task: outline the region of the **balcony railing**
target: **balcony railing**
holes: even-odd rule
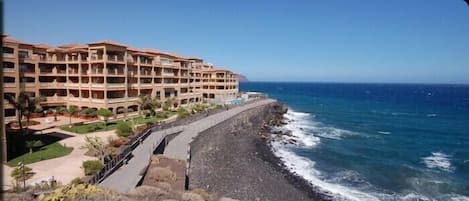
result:
[[[90,58],[91,61],[102,60],[103,60],[103,55],[91,55]]]
[[[3,86],[6,87],[16,87],[16,83],[3,83]]]
[[[3,71],[6,72],[14,72],[17,70],[14,68],[5,68],[4,66]]]
[[[12,53],[3,53],[3,57],[6,58],[15,58],[15,55]]]
[[[104,99],[101,99],[93,98],[89,100],[92,102],[97,103],[104,103]]]
[[[107,99],[109,103],[121,102],[125,102],[129,101],[128,98],[123,97],[119,98],[112,98],[108,97],[108,99]]]
[[[124,62],[124,58],[123,56],[113,55],[107,55],[107,60],[110,61]]]

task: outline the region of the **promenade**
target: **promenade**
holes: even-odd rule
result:
[[[201,119],[184,126],[180,126],[152,132],[136,149],[132,151],[133,157],[128,162],[106,178],[98,185],[101,187],[108,188],[123,193],[127,192],[135,187],[142,177],[142,173],[149,163],[150,158],[158,143],[166,136],[175,133],[182,132],[170,141],[165,149],[164,154],[167,157],[177,159],[185,160],[187,156],[187,151],[189,144],[199,133],[220,123],[244,111],[260,106],[275,102],[275,100],[269,99],[264,100],[260,100],[227,110]]]

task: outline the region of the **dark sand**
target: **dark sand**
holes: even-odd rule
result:
[[[190,177],[189,189],[201,188],[233,198],[245,201],[265,200],[274,201],[281,201],[322,200],[326,198],[314,192],[313,188],[309,183],[285,169],[278,158],[274,156],[265,138],[260,136],[263,124],[275,119],[280,119],[286,108],[278,103],[274,103],[266,106],[256,108],[242,113],[200,134],[191,144],[191,159]]]

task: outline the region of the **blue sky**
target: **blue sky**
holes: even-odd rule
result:
[[[93,0],[71,1],[49,0],[36,1],[24,0],[5,0],[4,5],[4,32],[19,40],[34,43],[46,43],[56,45],[74,42],[85,43],[106,39],[112,40],[139,48],[150,47],[187,56],[198,56],[215,65],[229,68],[256,81],[359,82],[469,83],[469,7],[461,0],[405,0],[399,1],[369,0],[330,0],[316,1],[310,0],[276,1],[258,0],[254,1],[244,0],[231,1],[217,0],[115,1],[97,1]]]

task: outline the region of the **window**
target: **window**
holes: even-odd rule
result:
[[[18,56],[19,54],[19,58],[28,58],[29,56],[27,51],[19,51]]]

